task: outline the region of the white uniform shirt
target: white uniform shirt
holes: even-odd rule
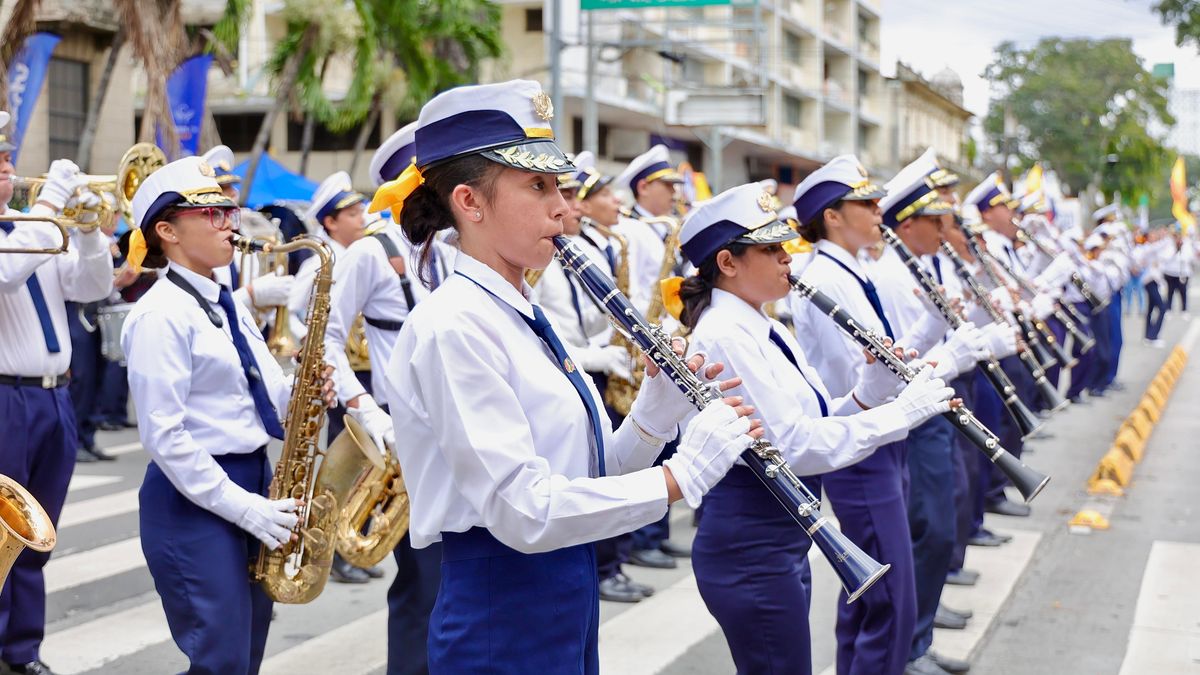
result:
[[[906,438],[908,430],[904,415],[890,408],[879,408],[865,412],[849,394],[835,399],[830,396],[816,370],[808,364],[804,350],[782,324],[769,318],[737,296],[719,289],[713,289],[711,303],[702,315],[691,335],[690,352],[705,352],[708,361],[724,363],[723,378],[741,377],[743,384],[737,391],[756,410],[755,417],[762,419],[768,439],[779,447],[789,465],[800,475],[820,474],[848,466],[864,459],[878,446]],[[768,336],[773,328],[792,352],[800,368],[793,365]],[[815,389],[825,399],[830,416],[822,417]]]
[[[230,322],[218,303],[219,287],[215,281],[171,262],[169,267],[188,281],[211,305],[223,327],[214,326],[195,298],[166,277],[157,281],[133,307],[122,329],[121,344],[127,359],[130,391],[138,416],[138,431],[143,446],[173,485],[198,506],[212,510],[230,480],[212,455],[251,453],[271,440],[258,414],[232,337]],[[276,360],[272,357],[248,309],[235,302],[239,327],[249,345],[280,420],[284,424],[290,389]]]
[[[601,411],[607,478],[589,478],[591,428],[585,405],[545,345],[520,316],[533,317],[527,284],[520,292],[493,270],[460,251],[455,262],[455,272],[424,302],[419,304],[402,329],[386,371],[385,388],[399,442],[396,449],[412,502],[410,530],[414,547],[422,548],[441,539],[441,533],[484,527],[501,542],[521,552],[541,552],[615,536],[659,519],[667,510],[667,492],[662,470],[647,469],[663,446],[645,442],[629,420],[614,432]],[[604,405],[589,378],[583,378],[598,410]]]
[[[307,333],[307,312],[315,281],[320,265],[320,257],[314,253],[306,258],[300,265],[296,272],[294,282],[289,293],[288,306],[290,314],[298,319],[299,326],[292,324],[297,341]],[[322,230],[315,236],[330,246],[332,253],[332,260],[335,271],[340,261],[345,255],[347,248],[334,240]]]
[[[1191,241],[1185,239],[1178,248],[1174,248],[1174,241],[1169,256],[1164,263],[1163,268],[1164,274],[1182,278],[1188,278],[1192,276],[1193,267],[1196,257],[1196,253]]]
[[[70,367],[72,346],[64,301],[91,302],[102,300],[111,292],[113,280],[113,261],[105,235],[97,230],[87,234],[72,230],[68,252],[54,255],[0,254],[0,375],[40,377],[63,375]],[[16,222],[11,235],[0,230],[0,248],[53,248],[62,245],[61,237],[54,226],[43,222]],[[42,291],[60,349],[57,353],[49,353],[41,324],[26,284],[30,276],[35,274]],[[48,207],[36,206],[30,212],[36,215],[52,215]]]
[[[359,312],[374,319],[404,322],[410,311],[399,275],[389,261],[383,245],[373,236],[366,236],[350,245],[340,257],[334,268],[334,282],[331,292],[331,306],[325,336],[326,360],[336,368],[334,377],[339,398],[343,403],[367,392],[351,369],[345,353],[345,345],[349,331]],[[389,362],[398,332],[363,323],[372,367],[371,377],[373,396],[382,406],[387,403],[384,391],[384,366]],[[389,223],[383,233],[394,243],[404,260],[405,275],[415,303],[420,303],[432,293],[420,280],[417,251],[397,224]],[[438,278],[444,280],[451,269],[455,250],[440,241],[434,241]]]
[[[851,392],[861,379],[860,368],[866,364],[861,346],[842,333],[835,322],[806,300],[794,293],[790,295],[795,334],[806,347],[806,354],[832,396],[838,399]],[[886,336],[882,325],[858,281],[826,256],[831,256],[840,261],[861,278],[867,279],[864,270],[855,257],[841,247],[822,239],[814,245],[818,252],[804,271],[802,279],[826,294],[865,328],[871,330],[881,337]]]
[[[662,228],[663,226],[653,226],[632,218],[621,217],[612,230],[625,238],[630,248],[630,299],[636,309],[644,313],[648,307],[652,293],[657,287],[665,253],[664,241],[665,233],[661,234],[654,227]]]

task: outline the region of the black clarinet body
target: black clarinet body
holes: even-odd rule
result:
[[[831,565],[839,578],[847,595],[847,602],[853,602],[891,568],[874,560],[832,525],[819,511],[820,503],[788,466],[780,451],[767,440],[756,440],[740,457],[770,493],[804,530]],[[702,409],[722,396],[717,388],[703,382],[687,366],[685,360],[674,352],[671,337],[657,325],[650,324],[617,288],[608,273],[598,268],[574,243],[562,236],[553,239],[563,267],[573,273],[603,308],[616,328],[626,334],[662,371],[659,376],[668,376],[697,409]]]
[[[1035,318],[1031,322],[1039,332],[1043,341],[1053,354],[1056,361],[1066,368],[1071,368],[1077,365],[1078,360],[1066,351],[1062,344],[1055,337],[1045,322]],[[982,254],[1010,277],[1015,280],[1022,291],[1032,299],[1039,292],[1025,278],[1020,275],[1009,265],[997,257],[986,251]],[[1082,345],[1081,350],[1092,348],[1088,342],[1092,339],[1082,332],[1071,318],[1059,306],[1055,306],[1053,315],[1064,327]]]
[[[986,360],[978,362],[976,366],[998,394],[1006,409],[1016,422],[1024,438],[1031,435],[1042,425],[1042,421],[1019,397],[1015,386],[994,357],[989,356]],[[888,227],[880,225],[881,233],[885,242],[895,250],[912,276],[952,329],[958,329],[964,322],[936,283],[922,267],[907,245]]]
[[[986,427],[964,405],[943,414],[950,422],[996,465],[1017,488],[1027,503],[1031,502],[1049,482],[1050,477],[1031,468],[1021,462],[1004,448],[997,436]],[[913,370],[890,349],[886,346],[881,338],[861,325],[834,301],[815,287],[793,276],[791,282],[793,289],[831,319],[842,331],[906,383],[915,377]]]

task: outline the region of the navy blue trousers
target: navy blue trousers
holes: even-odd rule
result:
[[[1112,365],[1113,355],[1112,333],[1110,315],[1107,307],[1091,315],[1092,332],[1096,342],[1093,352],[1095,353],[1095,360],[1088,374],[1087,389],[1097,391],[1103,389],[1105,380]]]
[[[722,628],[739,674],[810,675],[812,669],[808,612],[811,598],[811,571],[807,558],[811,540],[788,514],[765,492],[765,488],[749,469],[737,465],[704,497],[704,509],[693,546],[692,563],[699,591],[707,607]],[[805,477],[804,482],[814,494],[820,495],[820,477]]]
[[[50,390],[27,386],[0,385],[0,416],[6,433],[0,434],[0,472],[25,487],[41,505],[53,522],[57,522],[66,498],[68,485],[75,464],[76,428],[72,403],[66,386]],[[17,557],[0,594],[0,658],[9,663],[23,664],[40,658],[39,650],[44,634],[46,601],[43,568],[51,555],[26,549]]]
[[[1053,317],[1047,317],[1046,323],[1056,340],[1062,345],[1066,346],[1066,337],[1067,333],[1065,325]],[[1044,370],[1047,380],[1057,388],[1062,367],[1056,360],[1053,366]],[[1078,357],[1079,352],[1078,345],[1072,347],[1072,355]],[[1079,328],[1086,330],[1084,326]],[[1074,371],[1078,371],[1077,365]]]
[[[1105,389],[1115,381],[1119,366],[1120,357],[1123,346],[1123,335],[1121,305],[1121,296],[1119,292],[1114,294],[1109,304],[1106,308],[1110,332],[1110,345],[1111,357],[1109,366],[1101,381],[1100,388]]]
[[[86,447],[93,447],[96,428],[96,416],[106,363],[101,353],[101,337],[98,328],[89,333],[79,318],[81,304],[68,301],[66,310],[72,347],[70,393],[74,408],[78,432],[78,445]],[[96,319],[93,313],[91,319]]]
[[[1145,340],[1158,340],[1167,309],[1166,304],[1162,297],[1158,282],[1150,282],[1145,285],[1148,298],[1148,305],[1145,324]]]
[[[975,378],[973,411],[982,424],[992,430],[1003,440],[1002,430],[1005,423],[1013,424],[999,397],[983,375],[977,374]],[[977,492],[976,503],[973,510],[972,534],[982,531],[985,510],[990,494],[993,467],[986,457],[981,457],[980,469],[976,477],[975,488]],[[980,453],[976,448],[973,452]]]
[[[594,552],[590,543],[537,554],[522,554],[502,544],[484,529],[474,528],[463,533],[443,533],[442,582],[430,624],[428,648],[429,670],[433,675],[475,673],[526,675],[536,673],[596,675],[599,671],[598,646],[599,607],[598,586]]]
[[[892,566],[890,571],[852,604],[846,604],[846,593],[841,592],[836,630],[837,646],[837,671],[839,675],[900,675],[907,664],[916,618],[916,595],[913,571],[913,553],[905,500],[908,478],[905,441],[883,445],[863,462],[822,476],[822,484],[844,534],[875,560]]]
[[[995,390],[990,387],[986,387],[998,406],[999,418],[995,427],[984,422],[999,438],[1003,447],[1016,458],[1020,458],[1023,450],[1023,436],[1020,428],[1004,406]],[[1026,401],[1031,400],[1032,379],[1014,355],[1001,360],[1001,366],[1005,373],[1013,383],[1019,397]],[[998,503],[1006,500],[1004,488],[1010,484],[1006,476],[991,463],[987,462],[988,485],[985,496],[986,503]],[[985,395],[977,388],[977,398]]]
[[[633,547],[633,533],[624,533],[616,536],[595,542],[595,551],[597,560],[598,576],[601,581],[615,577],[623,572],[622,565],[629,560]],[[588,372],[603,399],[606,392],[608,375],[598,372]],[[610,406],[606,405],[605,410],[615,431],[624,422],[624,417]],[[657,523],[651,526],[657,528]]]
[[[1096,344],[1087,354],[1082,353],[1081,344],[1075,344],[1072,349],[1072,354],[1078,358],[1078,364],[1071,370],[1071,382],[1067,392],[1068,398],[1076,398],[1088,385],[1097,366],[1097,358],[1100,340],[1096,334],[1096,319],[1092,316],[1088,303],[1080,302],[1074,305],[1078,313],[1087,319],[1087,325],[1080,327],[1095,340]]]
[[[658,549],[662,543],[670,538],[669,510],[660,520],[637,529],[631,533],[632,541],[631,548],[635,550],[649,550]],[[674,455],[678,446],[678,437],[666,444],[652,466],[659,466],[668,458]]]
[[[251,581],[250,569],[260,550],[260,541],[237,526],[191,502],[175,489],[155,463],[149,464],[139,493],[141,546],[161,600],[173,640],[190,661],[189,675],[238,675],[258,673],[262,661],[273,604],[260,585]],[[251,453],[213,457],[233,482],[248,491],[266,495],[272,472],[264,449]]]
[[[964,564],[968,538],[974,533],[975,502],[980,493],[977,489],[976,477],[981,468],[980,461],[981,454],[963,435],[952,429],[954,473],[955,539],[950,564],[950,571],[961,569]],[[951,383],[958,397],[962,399],[967,407],[974,409],[974,371],[961,376]],[[982,500],[978,508],[982,512]]]
[[[413,549],[406,533],[392,553],[398,569],[387,595],[389,609],[388,620],[388,675],[422,675],[428,672],[427,649],[430,616],[434,608],[441,579],[442,547],[440,543],[421,549]]]
[[[955,431],[950,422],[940,417],[934,417],[911,431],[907,440],[910,483],[907,494],[908,517],[911,535],[917,611],[909,661],[923,656],[932,643],[934,618],[953,554],[956,531],[954,445]]]
[[[119,363],[106,360],[101,378],[102,382],[96,412],[97,420],[117,424],[125,424],[130,417],[128,411],[128,380],[127,369]]]

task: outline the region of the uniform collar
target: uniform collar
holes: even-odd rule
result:
[[[825,239],[821,239],[815,245],[816,250],[825,253],[846,265],[849,269],[857,274],[861,277],[866,277],[865,273],[858,259],[844,248]]]
[[[740,325],[754,336],[766,338],[772,327],[770,320],[762,312],[734,294],[718,288],[713,288],[712,293],[710,307],[730,314],[723,321],[730,325]]]
[[[522,280],[522,288],[520,292],[515,288],[496,271],[460,250],[455,260],[455,272],[466,277],[526,317],[534,319],[532,306],[528,298],[532,291],[531,287]]]
[[[218,302],[221,286],[213,279],[199,274],[173,261],[169,263],[169,269],[174,271],[190,284],[208,301],[214,303]]]

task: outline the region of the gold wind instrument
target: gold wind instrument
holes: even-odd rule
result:
[[[391,553],[409,529],[409,498],[398,462],[390,447],[385,449],[386,460],[381,454],[369,436],[353,416],[347,415],[344,419],[346,428],[333,444],[353,445],[358,451],[330,455],[325,462],[354,462],[346,471],[334,470],[335,474],[355,472],[353,485],[338,515],[335,532],[337,552],[348,562],[359,567],[369,567],[379,563]],[[363,455],[370,460],[367,464],[356,463]]]
[[[0,475],[0,587],[2,587],[14,561],[25,548],[44,553],[49,551],[56,545],[56,533],[52,521],[38,502],[25,488],[8,476]]]
[[[283,448],[269,488],[269,499],[295,498],[303,501],[297,524],[293,531],[298,538],[273,551],[262,545],[252,576],[254,581],[262,584],[265,593],[276,602],[295,604],[310,602],[320,594],[328,579],[334,554],[337,519],[342,508],[352,496],[359,475],[380,458],[369,456],[347,436],[339,436],[323,453],[318,446],[319,434],[324,422],[326,409],[322,391],[324,379],[324,335],[328,320],[333,259],[329,245],[311,236],[301,236],[286,244],[261,243],[238,236],[234,241],[241,251],[255,250],[267,253],[286,253],[303,248],[312,249],[320,261],[308,307],[309,332],[300,354],[288,407]]]
[[[68,229],[75,228],[85,232],[90,232],[98,227],[97,223],[82,224],[65,217],[46,216],[27,214],[2,215],[3,220],[11,222],[46,222],[55,226],[61,237],[62,244],[58,247],[48,248],[0,248],[0,254],[6,253],[27,254],[57,254],[67,252],[69,245],[69,238]]]
[[[269,352],[282,364],[290,364],[292,360],[299,350],[298,344],[290,325],[291,314],[287,303],[276,306],[272,329],[266,341]],[[279,275],[287,275],[288,265],[288,253],[276,251],[270,255],[273,259],[272,272]]]
[[[631,342],[626,341],[630,359],[632,381],[621,378],[610,378],[605,396],[606,403],[622,416],[628,414],[645,375],[645,365],[640,352]],[[664,253],[658,277],[659,282],[671,275],[676,263],[681,225],[681,221],[673,216],[660,216],[642,220],[646,225],[663,224],[669,229],[664,242]],[[660,284],[656,283],[654,288],[650,289],[650,302],[644,316],[651,324],[660,325],[666,312]]]
[[[118,210],[127,222],[132,222],[132,199],[141,183],[152,173],[166,164],[168,160],[162,150],[152,143],[137,143],[129,148],[121,159],[116,175],[96,175],[80,174],[86,180],[88,189],[98,195],[111,192],[117,200],[116,210],[104,200],[94,210],[98,215],[96,226],[111,226]],[[15,177],[11,178],[14,188],[27,190],[26,201],[32,205],[46,182],[46,177]],[[63,210],[63,216],[76,221],[85,209],[72,207]]]
[[[369,351],[365,333],[365,322],[363,316],[360,312],[355,318],[348,332],[344,349],[348,362],[352,371],[357,372],[369,371],[371,367]]]

